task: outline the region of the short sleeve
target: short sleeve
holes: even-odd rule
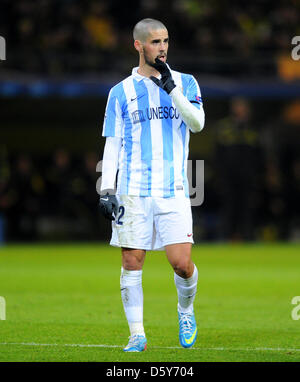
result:
[[[201,93],[200,88],[194,76],[190,76],[190,79],[188,84],[186,96],[190,102],[192,102],[195,106],[199,108],[203,105]]]
[[[123,123],[122,112],[118,98],[113,89],[112,88],[109,94],[105,111],[103,126],[102,137],[116,137],[123,138]]]

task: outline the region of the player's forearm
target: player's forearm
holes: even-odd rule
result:
[[[106,139],[102,163],[102,171],[101,194],[105,191],[110,192],[115,189],[116,173],[117,175],[120,148],[121,148],[122,139],[117,137],[107,137]]]
[[[183,120],[192,132],[195,133],[199,132],[203,129],[205,120],[205,116],[204,111],[202,105],[201,105],[200,109],[196,108],[182,93],[177,86],[169,93],[176,107],[181,115]]]

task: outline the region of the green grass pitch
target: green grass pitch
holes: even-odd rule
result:
[[[121,348],[127,344],[129,332],[120,296],[120,250],[106,244],[8,245],[0,248],[0,295],[6,300],[6,320],[0,320],[0,362],[21,361],[91,361],[102,362],[155,361],[183,362],[222,361],[227,362],[274,361],[291,362],[300,361],[300,320],[292,320],[292,297],[300,295],[300,247],[296,244],[203,244],[193,246],[193,259],[199,270],[198,291],[194,305],[198,327],[198,337],[193,349],[182,349],[178,343],[177,296],[173,278],[173,272],[163,252],[150,252],[146,258],[143,274],[144,304],[144,324],[148,341],[148,350],[141,353],[124,353]]]

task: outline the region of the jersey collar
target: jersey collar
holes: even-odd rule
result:
[[[138,67],[134,67],[132,70],[132,75],[134,78],[135,79],[138,81],[140,81],[144,79],[147,79],[147,77],[143,76],[142,75],[138,73]]]
[[[142,75],[138,73],[138,67],[134,67],[132,70],[132,76],[138,81],[145,80],[149,80],[149,78]],[[160,79],[161,78],[161,74],[158,78]]]

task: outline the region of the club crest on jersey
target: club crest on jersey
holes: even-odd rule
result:
[[[201,97],[196,95],[195,98],[197,102],[202,103],[202,98]]]
[[[142,110],[137,110],[133,112],[132,113],[132,119],[134,124],[144,122],[145,120],[144,114]]]

